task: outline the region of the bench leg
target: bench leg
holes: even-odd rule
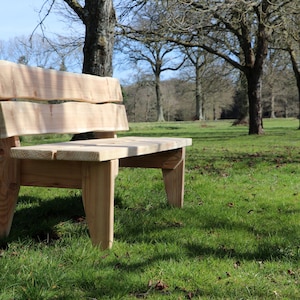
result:
[[[14,159],[10,159],[10,148],[21,145],[17,137],[10,137],[12,138],[0,139],[0,237],[5,237],[9,234],[16,205],[19,191],[20,187],[19,168],[19,161]]]
[[[118,161],[109,161],[105,162],[84,162],[82,170],[82,192],[83,202],[90,234],[93,245],[99,246],[103,250],[111,247],[113,242],[114,203],[114,182],[116,173],[115,169]]]
[[[153,168],[158,168],[162,169],[166,193],[169,204],[176,207],[182,207],[184,198],[184,183],[185,161],[185,147],[178,149],[156,153],[148,155],[143,155],[141,156],[124,158],[120,160],[120,167],[130,167]]]
[[[168,203],[173,206],[181,208],[182,206],[183,208],[184,194],[184,184],[185,162],[185,148],[182,148],[181,157],[181,158],[180,162],[176,165],[174,169],[162,169],[166,193],[167,195]]]

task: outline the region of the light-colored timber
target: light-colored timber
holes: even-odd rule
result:
[[[128,123],[125,109],[123,105],[111,103],[101,104],[77,103],[68,102],[61,104],[45,104],[16,101],[9,101],[5,102],[0,102],[0,138],[4,138],[18,135],[22,136],[27,135],[58,133],[80,133],[88,131],[97,131],[99,130],[108,132],[117,131],[123,131],[128,130]],[[20,118],[21,114],[25,117]]]
[[[122,103],[121,87],[117,79],[70,73],[25,66],[0,60],[0,237],[7,236],[10,231],[20,186],[35,186],[82,189],[83,204],[92,243],[103,249],[111,248],[113,243],[114,203],[114,183],[120,167],[161,168],[168,202],[175,207],[183,207],[184,189],[185,149],[192,144],[191,138],[155,137],[127,137],[117,138],[116,132],[129,130],[125,107]],[[36,145],[32,146],[20,146],[19,136],[54,133],[80,133],[94,131],[95,139]],[[56,104],[57,100],[67,102]],[[24,102],[24,98],[31,101]]]
[[[85,74],[77,74],[34,67],[31,67],[6,61],[0,60],[0,99],[8,100],[13,99],[28,99],[38,101],[61,100],[66,101],[71,100],[76,101],[96,103],[115,102],[122,102],[122,95],[120,85],[118,79],[107,77],[102,77]]]
[[[11,150],[11,156],[18,159],[55,160],[80,161],[106,161],[128,157],[145,155],[172,150],[185,147],[191,145],[191,139],[187,138],[167,138],[161,137],[157,138],[131,137],[120,137],[122,138],[102,139],[95,139],[80,141],[65,142],[50,144],[39,145],[22,147],[18,147]]]

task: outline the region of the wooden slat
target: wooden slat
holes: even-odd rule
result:
[[[113,102],[122,102],[122,95],[120,85],[118,79],[107,77],[102,77],[85,74],[77,74],[46,69],[35,67],[31,67],[6,61],[0,61],[0,99],[10,99],[17,98],[37,100],[74,100],[94,103]]]
[[[41,145],[21,147],[11,149],[11,153],[12,157],[22,159],[41,159],[50,160],[54,159],[58,160],[91,161],[105,161],[127,157],[136,156],[176,149],[191,145],[193,141],[189,138],[172,138],[136,137],[121,137],[123,138],[102,139],[79,141],[67,142]]]
[[[0,137],[3,138],[13,136],[17,136],[48,133],[79,133],[89,131],[103,131],[110,132],[128,130],[128,122],[124,105],[111,103],[101,104],[76,103],[70,102],[59,104],[44,104],[27,102],[13,101],[2,101],[0,104]]]

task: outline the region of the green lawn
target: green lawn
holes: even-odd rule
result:
[[[230,121],[202,122],[153,123],[131,124],[129,135],[193,137],[193,146],[187,148],[185,202],[183,209],[171,208],[166,203],[160,170],[121,169],[116,181],[115,206],[115,241],[112,250],[101,251],[91,246],[85,222],[80,190],[71,190],[22,187],[10,237],[0,242],[0,300],[55,299],[133,299],[141,298],[154,299],[300,299],[300,291],[300,171],[299,122],[295,119],[264,120],[265,136],[248,136],[248,128],[243,126],[233,127]],[[35,143],[35,139],[23,138],[24,143]],[[57,140],[52,135],[50,141]]]

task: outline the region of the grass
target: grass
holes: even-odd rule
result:
[[[116,180],[115,207],[115,240],[112,250],[101,251],[91,246],[84,218],[80,190],[71,190],[22,187],[10,237],[0,242],[0,300],[15,299],[157,299],[300,299],[300,226],[299,222],[300,204],[300,157],[298,121],[294,119],[265,120],[265,136],[248,136],[246,127],[233,127],[229,121],[181,123],[146,124],[131,124],[130,135],[165,136],[184,136],[193,138],[193,146],[187,149],[185,196],[185,204],[183,209],[172,208],[167,205],[159,170],[122,169]],[[24,143],[34,143],[35,139],[25,138]]]

